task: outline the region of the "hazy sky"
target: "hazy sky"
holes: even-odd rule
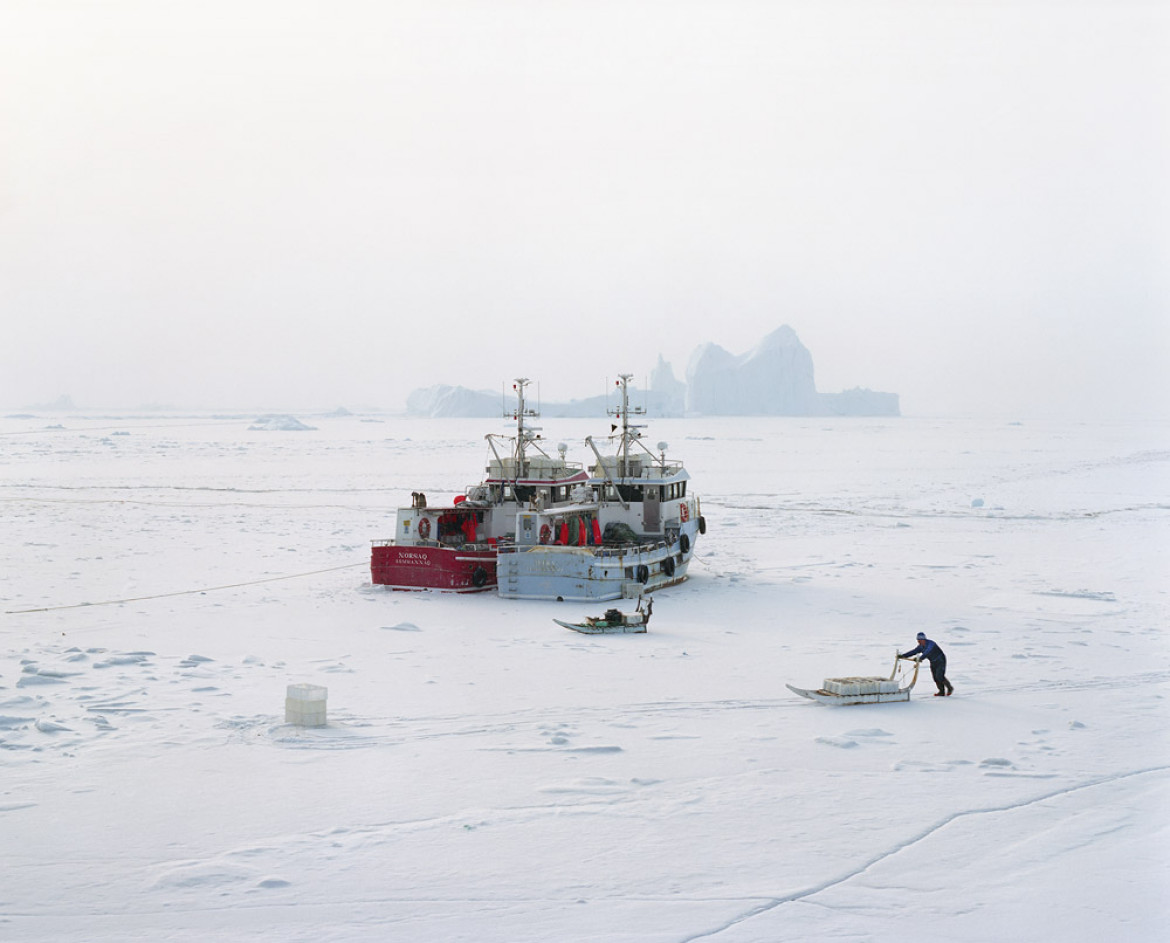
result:
[[[68,394],[85,407],[401,407],[410,389],[442,382],[492,389],[517,374],[539,379],[545,400],[594,395],[619,370],[645,375],[661,352],[681,379],[695,346],[711,340],[738,355],[786,322],[812,351],[822,392],[858,386],[901,393],[904,413],[923,415],[1170,414],[1170,3],[1117,1],[681,2],[186,0],[0,0],[0,408],[16,409]]]

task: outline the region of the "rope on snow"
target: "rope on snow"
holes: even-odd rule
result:
[[[96,606],[110,605],[188,595],[249,586],[271,582],[302,578],[367,565],[364,561],[351,564],[303,573],[273,577],[239,583],[130,598],[81,603],[58,606],[4,611],[7,615],[38,613]]]

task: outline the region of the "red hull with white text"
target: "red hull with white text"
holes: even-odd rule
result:
[[[496,552],[494,548],[481,550],[453,549],[437,546],[397,546],[390,542],[373,544],[371,559],[371,577],[374,584],[404,590],[430,589],[459,592],[477,592],[496,589]]]
[[[538,413],[525,405],[526,378],[518,378],[513,388],[517,396],[517,407],[504,415],[516,422],[516,436],[507,438],[490,433],[486,438],[491,454],[486,467],[486,477],[448,504],[432,505],[423,492],[412,492],[412,504],[397,509],[394,538],[372,541],[371,582],[393,589],[475,592],[497,588],[497,549],[514,541],[517,514],[536,505],[547,508],[569,505],[582,494],[589,477],[579,464],[565,461],[565,446],[558,446],[558,457],[543,450],[537,430],[525,422]],[[506,440],[511,446],[506,452],[497,447]]]

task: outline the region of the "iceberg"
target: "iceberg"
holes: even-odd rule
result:
[[[792,327],[784,324],[764,337],[748,354],[734,355],[715,343],[707,342],[695,349],[687,365],[685,383],[676,378],[672,366],[660,354],[650,375],[649,388],[638,404],[660,418],[686,414],[760,416],[900,416],[899,396],[895,393],[879,392],[859,387],[836,393],[821,393],[816,390],[813,358]],[[420,416],[482,418],[501,415],[502,401],[498,394],[455,386],[440,385],[416,390],[407,399],[407,414]],[[590,417],[604,414],[610,405],[605,395],[566,403],[543,403],[541,408],[545,417]]]
[[[693,414],[718,415],[829,416],[896,416],[900,414],[897,394],[877,392],[859,388],[839,393],[819,393],[816,389],[812,356],[791,327],[784,325],[768,335],[748,353],[737,356],[712,343],[703,344],[693,354],[687,367],[686,411]]]

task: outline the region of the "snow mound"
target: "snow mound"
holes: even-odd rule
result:
[[[260,416],[248,429],[255,431],[314,431],[316,427],[310,426],[290,415],[274,415]]]

